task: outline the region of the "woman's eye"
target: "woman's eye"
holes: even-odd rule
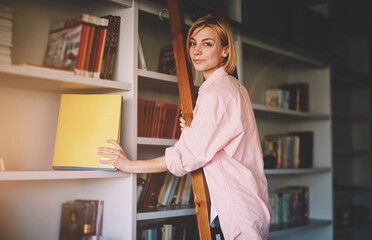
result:
[[[190,42],[189,46],[195,46],[196,44],[194,42]]]
[[[207,42],[203,44],[206,46],[212,46],[212,44]]]

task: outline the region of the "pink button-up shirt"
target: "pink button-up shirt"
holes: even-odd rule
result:
[[[270,216],[267,183],[263,167],[263,158],[259,140],[259,136],[253,111],[247,91],[235,77],[228,75],[222,67],[213,72],[200,88],[191,126],[184,129],[178,142],[172,147],[166,148],[165,159],[169,171],[178,176],[182,176],[190,172],[203,167],[208,180],[209,189],[214,201],[224,238],[228,240],[237,239],[268,239]]]

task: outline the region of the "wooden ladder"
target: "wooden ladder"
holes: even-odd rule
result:
[[[168,9],[174,53],[176,65],[180,99],[181,103],[182,115],[186,122],[186,126],[190,126],[193,116],[193,111],[196,100],[190,64],[187,59],[184,37],[184,14],[179,0],[168,0]],[[194,196],[195,208],[198,225],[200,240],[211,240],[211,234],[209,221],[210,205],[210,199],[209,192],[205,177],[202,169],[195,170],[191,174],[193,192]]]

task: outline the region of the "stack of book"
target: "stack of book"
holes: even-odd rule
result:
[[[280,108],[285,109],[289,109],[289,91],[287,91],[279,89],[267,89],[266,92],[266,100],[265,105],[268,106]]]
[[[107,79],[112,79],[115,59],[119,37],[120,23],[120,17],[108,15],[101,18],[85,14],[65,21],[52,24],[49,35],[48,45],[44,60],[44,66],[61,69],[71,70],[75,71],[76,75]]]
[[[95,236],[95,240],[100,238],[102,231],[103,209],[103,200],[76,200],[72,201],[66,202],[62,204],[62,210],[60,226],[60,240],[80,240],[84,237]]]
[[[0,5],[0,63],[11,64],[11,57],[12,37],[12,31],[13,23],[12,8],[6,6]]]
[[[288,134],[276,135],[268,135],[264,136],[261,142],[262,150],[265,164],[265,168],[311,168],[313,164],[313,131],[302,131],[300,132],[289,132]]]
[[[192,189],[190,173],[182,177],[177,177],[169,172],[163,172],[165,173],[153,174],[144,174],[137,179],[138,186],[137,205],[137,209],[142,210],[149,208],[163,206],[169,206],[188,205],[193,201],[192,193]]]
[[[266,89],[266,96],[265,105],[273,107],[276,107],[284,109],[288,109],[296,111],[309,112],[309,84],[305,83],[290,83],[286,84],[282,84],[276,89]]]
[[[272,215],[271,218],[271,224],[290,222],[294,222],[309,219],[309,190],[308,186],[289,186],[287,187],[278,189],[273,193],[269,193],[270,206]]]
[[[141,137],[164,138],[173,139],[178,139],[181,132],[179,123],[180,113],[180,106],[178,105],[170,104],[148,100],[138,99],[138,136]]]

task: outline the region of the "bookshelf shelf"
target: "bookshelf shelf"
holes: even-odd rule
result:
[[[302,112],[291,110],[272,107],[260,104],[256,104],[252,103],[252,106],[254,110],[257,117],[270,117],[283,118],[287,120],[311,119],[314,120],[324,120],[329,119],[329,115],[325,114],[317,113],[310,113]]]
[[[315,174],[329,172],[331,171],[331,168],[327,167],[316,167],[318,168],[302,169],[265,169],[265,173],[267,176],[284,175],[296,175],[311,174]]]
[[[310,230],[323,227],[328,226],[332,224],[332,221],[328,220],[312,219],[309,220],[296,222],[292,222],[279,224],[272,224],[270,227],[270,231],[269,238],[286,236],[287,235],[301,231],[308,230]]]
[[[132,84],[123,82],[106,80],[97,79],[86,77],[75,76],[71,73],[65,73],[65,71],[36,69],[22,66],[0,64],[0,86],[41,91],[60,92],[68,92],[72,93],[77,92],[102,93],[113,92],[128,91],[132,89]]]
[[[308,64],[319,67],[322,67],[326,65],[325,61],[323,61],[317,56],[316,58],[303,49],[293,47],[286,44],[280,43],[277,41],[271,39],[256,35],[247,33],[244,30],[241,38],[242,43],[253,46],[259,48],[267,50],[267,54],[276,55],[279,57],[276,59],[283,59],[292,60],[298,63]]]
[[[137,221],[146,220],[177,217],[184,216],[195,215],[195,209],[194,207],[186,206],[178,206],[176,207],[169,207],[157,208],[155,212],[153,209],[145,212],[137,213]]]
[[[125,178],[130,176],[130,174],[121,172],[97,171],[55,171],[52,170],[48,171],[6,171],[0,172],[0,181],[12,181],[45,180],[54,180],[75,179],[88,179],[111,178]]]
[[[132,1],[130,0],[107,0],[105,1],[116,3],[124,7],[128,7],[128,8],[133,6]]]
[[[137,140],[137,144],[144,145],[151,145],[168,146],[172,146],[178,141],[175,139],[168,139],[154,138],[138,137]]]
[[[153,71],[139,69],[137,70],[139,85],[140,89],[166,93],[169,94],[178,95],[178,92],[177,77],[173,75],[165,74]],[[200,81],[194,81],[194,85],[196,89],[201,86],[202,82]]]
[[[146,70],[140,69],[138,69],[138,76],[140,77],[149,79],[154,80],[169,82],[177,84],[177,77],[173,75],[165,74],[153,71]]]
[[[65,20],[85,13],[97,16],[114,15],[121,17],[120,34],[113,81],[76,76],[71,73],[25,66],[0,64],[0,103],[0,115],[5,122],[0,125],[0,151],[4,159],[13,159],[6,166],[9,171],[0,172],[0,190],[6,193],[0,207],[4,211],[3,216],[12,216],[11,220],[5,217],[0,218],[0,226],[7,226],[0,231],[0,239],[54,239],[58,238],[60,218],[60,203],[78,198],[104,200],[105,207],[103,235],[109,239],[137,239],[137,226],[148,221],[195,215],[194,207],[166,208],[136,213],[137,175],[118,172],[94,171],[61,171],[51,170],[50,159],[53,154],[53,145],[58,114],[60,93],[95,93],[122,94],[124,101],[122,119],[122,145],[132,159],[152,157],[163,151],[162,146],[173,146],[177,140],[169,139],[139,138],[137,133],[138,99],[161,101],[179,105],[177,77],[156,72],[160,49],[171,44],[169,22],[159,20],[159,12],[166,7],[162,3],[146,0],[117,0],[43,1],[7,0],[4,2],[13,9],[14,17],[12,45],[12,64],[31,63],[42,64],[51,24],[59,20]],[[318,219],[332,219],[332,179],[331,140],[329,84],[329,67],[323,59],[292,46],[276,42],[258,35],[252,35],[236,25],[232,25],[237,47],[239,80],[248,88],[252,79],[267,66],[271,67],[257,86],[254,103],[264,103],[264,91],[273,86],[300,81],[310,85],[309,107],[313,112],[305,113],[253,104],[260,133],[271,134],[287,131],[314,131],[314,166],[325,166],[311,169],[269,169],[265,171],[270,185],[286,186],[294,183],[309,186],[310,202],[309,215],[316,219],[306,222],[273,226],[270,236],[283,236],[293,239],[295,234],[308,229],[316,229],[307,239],[331,239],[331,221]],[[138,69],[137,36],[140,36],[148,70]],[[227,5],[229,15],[240,15],[242,1],[233,1]],[[196,93],[202,81],[194,81]],[[283,61],[273,65],[269,64],[284,56]],[[40,224],[45,226],[46,231],[37,231]],[[185,14],[186,23],[191,24],[189,14]],[[30,216],[38,221],[23,221]],[[23,151],[16,151],[20,144]],[[195,79],[200,80],[200,76],[196,75]]]

